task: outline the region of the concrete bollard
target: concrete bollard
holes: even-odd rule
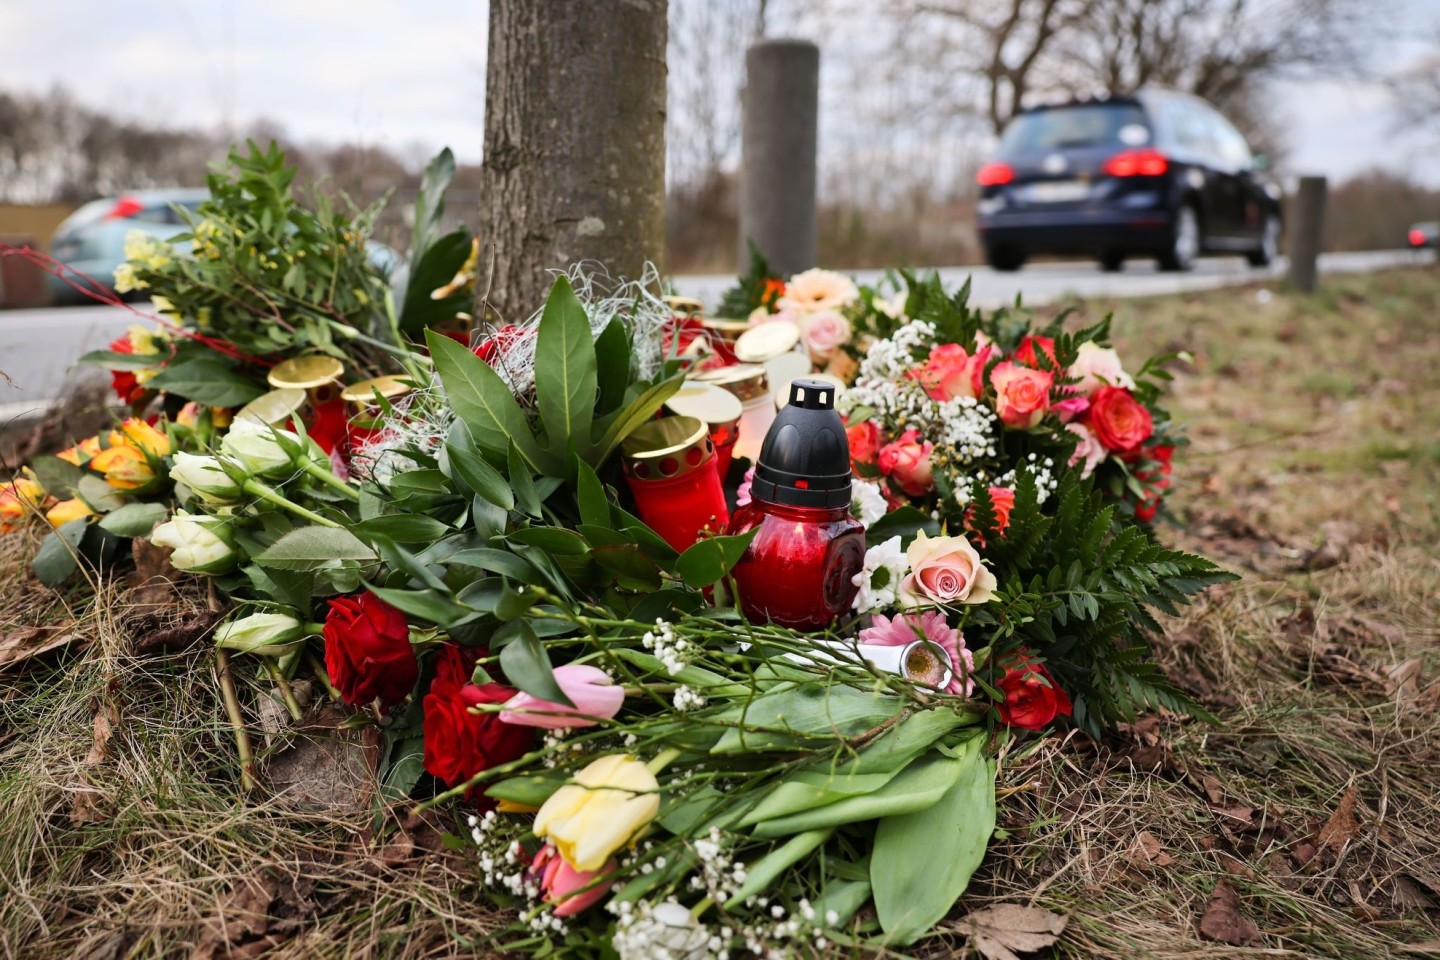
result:
[[[1289,282],[1292,289],[1308,293],[1316,289],[1318,274],[1318,257],[1320,252],[1327,182],[1324,176],[1304,176],[1299,179],[1289,231]]]
[[[763,40],[751,46],[746,55],[746,82],[742,98],[743,124],[739,272],[744,273],[749,267],[748,241],[754,243],[776,273],[786,277],[816,265],[816,210],[819,48],[811,42],[795,40]]]

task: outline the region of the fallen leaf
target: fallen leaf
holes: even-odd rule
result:
[[[360,809],[368,806],[374,790],[378,750],[363,737],[338,728],[342,718],[337,711],[323,711],[308,727],[296,731],[290,747],[278,751],[268,759],[266,770],[273,792],[303,805],[325,809]]]
[[[73,623],[63,625],[31,626],[0,637],[0,671],[65,646],[78,638],[72,630]]]
[[[1220,806],[1224,801],[1224,793],[1218,781],[1215,777],[1206,774],[1202,779],[1202,783],[1204,791],[1210,803],[1216,806]]]
[[[1320,830],[1316,840],[1317,845],[1321,848],[1328,848],[1337,852],[1357,836],[1360,830],[1360,825],[1354,814],[1356,788],[1353,782],[1347,789],[1336,809]]]
[[[1303,841],[1296,845],[1291,854],[1297,865],[1303,867],[1315,858],[1319,851],[1317,847],[1312,843]]]
[[[1141,831],[1136,837],[1132,847],[1130,857],[1132,861],[1143,864],[1156,867],[1166,867],[1171,865],[1175,862],[1173,857],[1168,853],[1157,839],[1149,831]]]
[[[133,644],[136,654],[147,654],[165,651],[183,650],[206,637],[223,616],[221,612],[201,611],[189,619],[177,624],[159,628],[152,626],[147,628],[143,622],[133,633],[134,639]]]
[[[132,542],[132,553],[136,569],[127,577],[134,591],[134,603],[140,606],[160,606],[169,602],[175,595],[175,581],[183,575],[170,564],[171,549],[159,546],[142,537],[136,537]]]
[[[1068,922],[1068,916],[1056,914],[1043,909],[1016,904],[1003,903],[971,913],[960,921],[961,930],[970,933],[972,947],[988,960],[1018,960],[1016,952],[1029,953],[1047,948],[1056,942]]]
[[[1419,691],[1422,674],[1422,661],[1418,658],[1411,658],[1393,666],[1387,672],[1387,693],[1403,699],[1414,695]]]
[[[85,766],[95,766],[105,761],[109,757],[108,748],[115,729],[120,723],[119,709],[112,703],[107,701],[97,706],[92,725],[93,739],[92,746],[84,761]]]
[[[1240,913],[1238,893],[1227,880],[1221,880],[1216,884],[1206,909],[1199,923],[1199,934],[1202,938],[1237,946],[1246,946],[1259,940],[1261,935],[1257,925]]]

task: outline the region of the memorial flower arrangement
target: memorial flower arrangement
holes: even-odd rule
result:
[[[706,425],[670,411],[692,361],[665,347],[670,308],[637,285],[603,297],[560,276],[543,308],[526,321],[455,338],[443,323],[468,309],[463,281],[443,317],[393,339],[406,395],[376,398],[357,433],[327,452],[299,409],[273,423],[255,417],[136,420],[17,479],[0,497],[7,524],[72,490],[85,509],[108,496],[129,500],[103,517],[62,515],[55,542],[72,546],[131,509],[123,532],[168,548],[176,570],[209,578],[232,609],[214,636],[220,656],[250,658],[300,722],[299,676],[381,734],[379,804],[453,805],[460,840],[473,845],[485,898],[516,911],[503,942],[516,951],[630,958],[758,955],[871,943],[904,946],[926,935],[962,895],[995,828],[997,763],[1017,736],[1071,722],[1095,732],[1148,706],[1192,709],[1146,657],[1162,613],[1227,575],[1205,560],[1163,547],[1136,513],[1179,439],[1159,411],[1155,364],[1128,376],[1104,343],[1104,327],[1069,335],[1056,324],[1031,332],[1021,314],[982,315],[932,281],[913,281],[893,316],[875,311],[875,293],[817,273],[756,290],[773,307],[823,319],[832,358],[849,348],[861,358],[853,388],[839,398],[829,382],[798,380],[757,461],[749,513],[693,494],[720,481]],[[758,601],[756,565],[769,547],[754,514],[846,516],[853,494],[861,507],[840,538],[778,574],[808,618],[804,629]],[[245,782],[262,779],[247,742],[245,704],[225,698]],[[162,297],[190,283],[189,265],[175,277],[136,271]],[[808,474],[782,434],[816,430]],[[158,377],[147,382],[167,406],[197,399]],[[818,473],[819,451],[839,454],[839,473]],[[818,332],[802,348],[821,363]]]

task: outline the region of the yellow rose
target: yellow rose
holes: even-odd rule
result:
[[[906,552],[910,571],[902,580],[898,590],[898,598],[902,607],[914,607],[935,604],[978,604],[992,600],[997,583],[996,578],[983,564],[977,552],[964,536],[927,537],[921,530]]]
[[[131,417],[123,421],[118,429],[110,431],[108,439],[110,446],[131,445],[158,457],[168,455],[171,451],[171,445],[167,436],[141,419]]]
[[[52,526],[57,528],[73,520],[90,516],[94,514],[87,504],[77,498],[61,501],[53,506],[46,514],[46,518]]]
[[[637,836],[658,813],[660,804],[658,780],[644,763],[628,755],[614,754],[597,759],[575,775],[574,780],[558,789],[542,806],[536,816],[533,829],[537,837],[551,839],[566,862],[578,871],[600,871],[614,853]]]
[[[89,468],[103,475],[108,484],[117,489],[127,491],[139,491],[149,488],[156,479],[156,473],[145,451],[136,446],[126,445],[116,445],[103,450],[88,463]]]
[[[7,532],[11,527],[23,522],[33,509],[39,506],[45,498],[45,491],[39,483],[27,476],[19,476],[10,482],[0,485],[0,532]]]
[[[87,462],[101,451],[98,437],[91,437],[56,454],[58,458],[79,466]]]

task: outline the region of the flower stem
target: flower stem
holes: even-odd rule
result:
[[[312,653],[308,657],[312,670],[326,689],[332,700],[339,702],[343,699],[341,693],[331,682],[323,662]]]
[[[265,668],[281,692],[282,697],[294,721],[299,724],[303,719],[303,712],[296,699],[291,685],[272,658],[264,657],[262,660]]]
[[[244,722],[230,666],[228,652],[222,648],[217,648],[216,671],[221,687],[224,705],[236,742],[238,756],[240,761],[242,790],[249,792],[258,788],[258,781],[254,774],[254,763],[250,740]]]
[[[242,489],[246,492],[261,499],[281,507],[303,518],[320,525],[339,528],[341,525],[291,501],[283,496],[273,489],[253,479],[249,479],[244,482]]]
[[[659,774],[667,766],[681,755],[682,751],[677,748],[669,748],[650,760],[647,767],[652,774]]]
[[[313,461],[306,459],[301,464],[302,470],[314,478],[340,492],[353,501],[358,501],[360,497],[360,492],[331,472]]]

